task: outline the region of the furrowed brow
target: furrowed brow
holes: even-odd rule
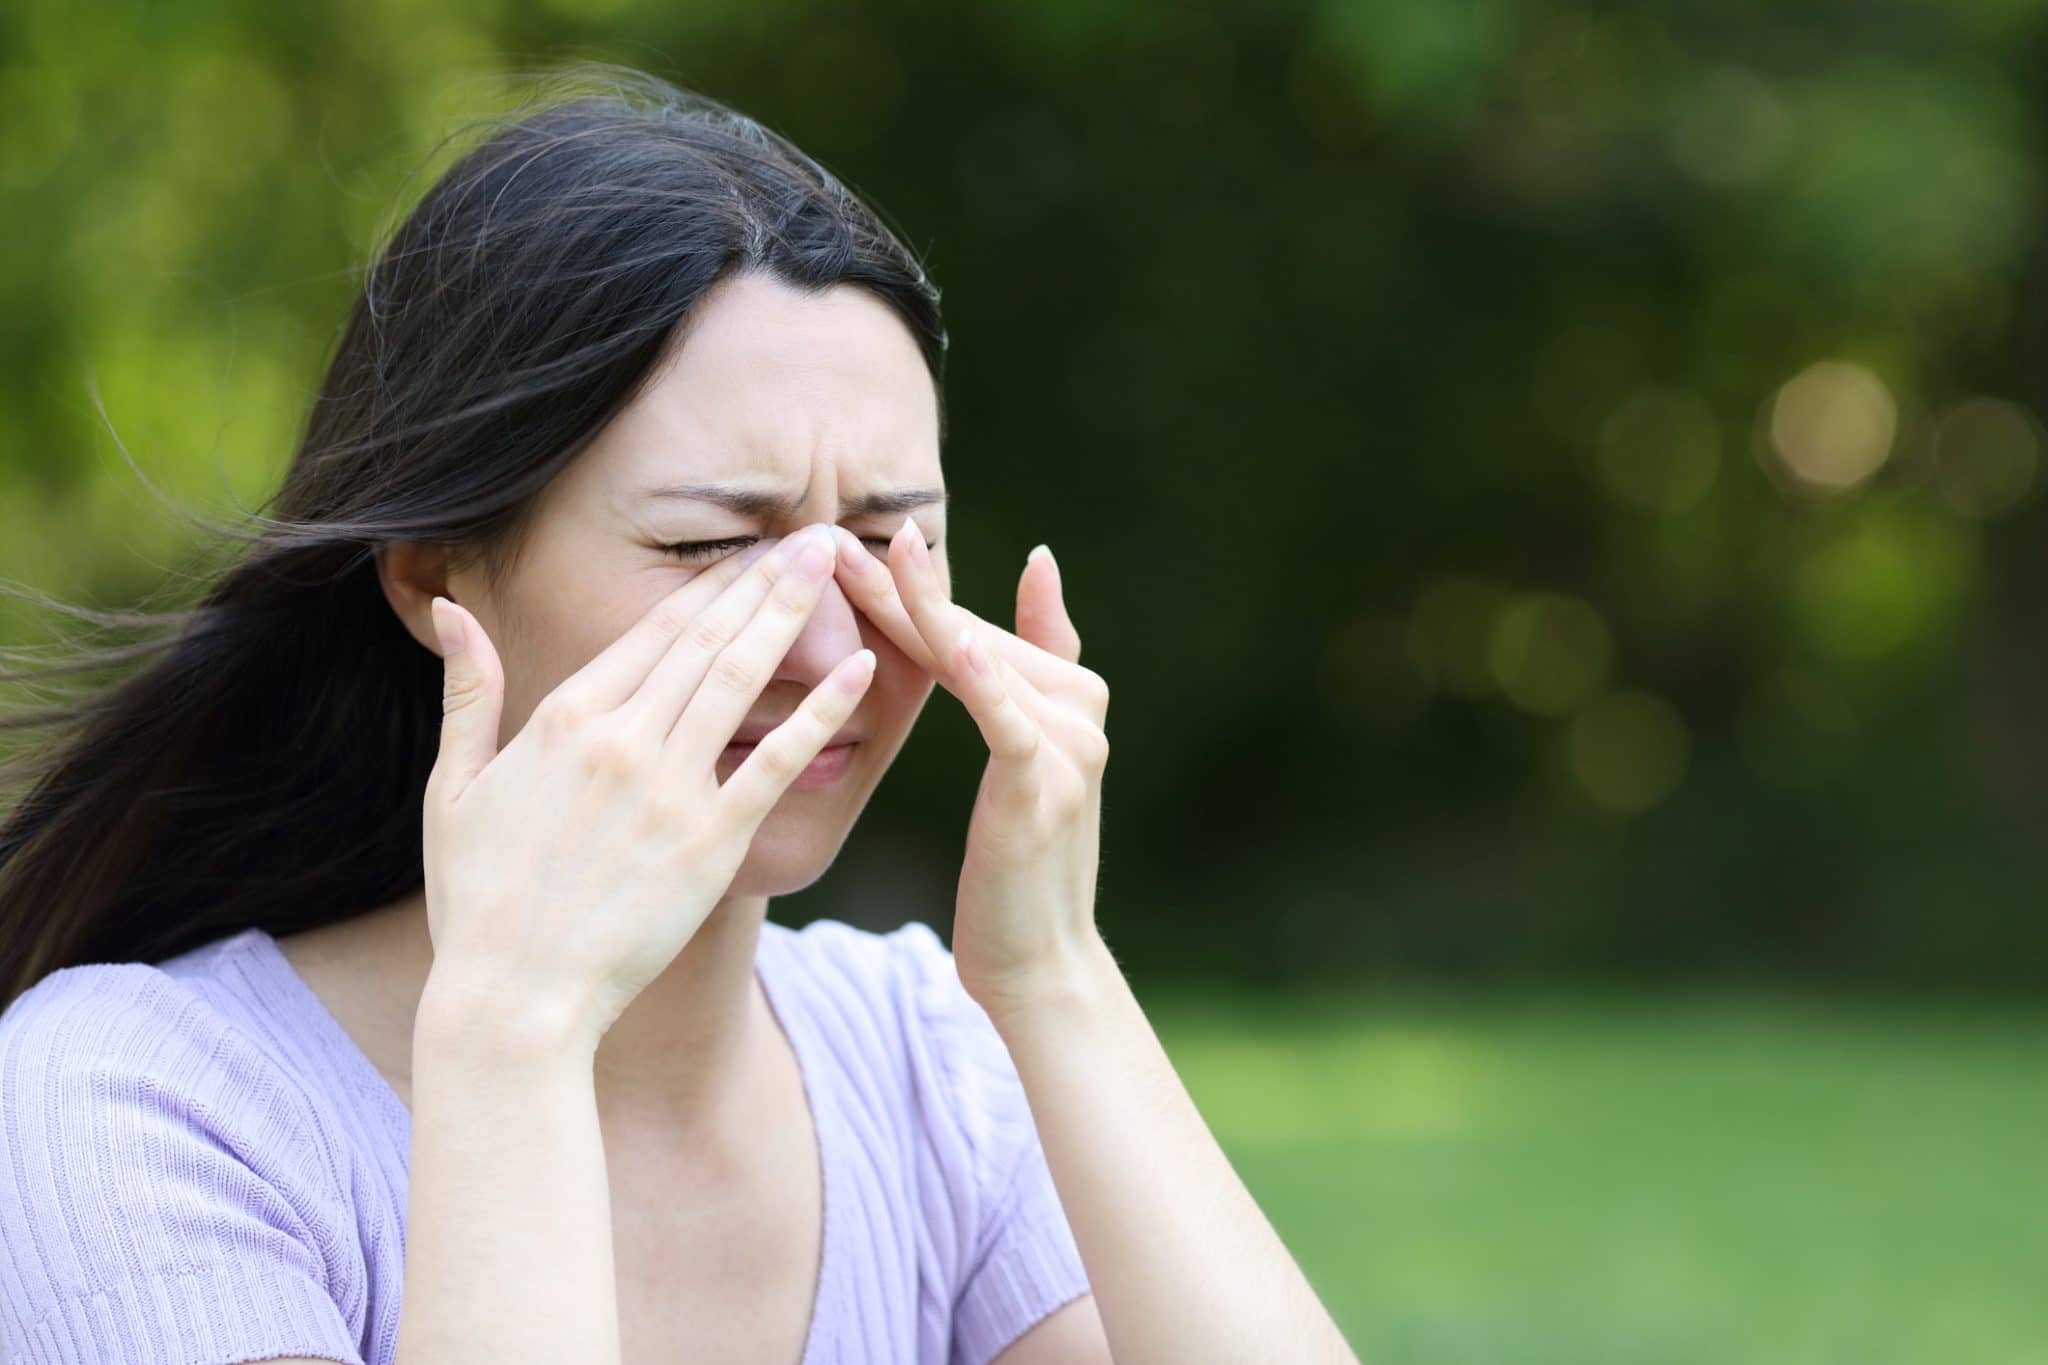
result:
[[[733,483],[689,483],[654,487],[643,490],[643,497],[655,500],[682,499],[705,501],[724,507],[740,515],[761,518],[794,516],[802,507],[802,496]],[[852,517],[905,513],[931,505],[947,505],[951,499],[947,490],[941,487],[904,487],[860,493],[841,502],[841,515]]]

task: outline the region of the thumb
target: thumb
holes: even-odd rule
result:
[[[502,669],[494,649],[474,616],[445,597],[436,595],[430,606],[444,661],[443,719],[435,775],[451,799],[466,787],[496,755],[503,696]]]

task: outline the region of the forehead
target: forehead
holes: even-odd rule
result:
[[[645,387],[606,429],[592,450],[615,497],[637,501],[645,488],[701,482],[741,482],[794,495],[824,481],[839,499],[883,486],[940,483],[936,389],[914,338],[899,315],[862,287],[840,284],[808,294],[763,274],[729,277],[707,294]]]

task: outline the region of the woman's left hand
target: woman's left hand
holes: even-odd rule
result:
[[[1102,777],[1109,752],[1104,725],[1109,696],[1106,680],[1078,663],[1081,641],[1064,605],[1059,572],[1049,553],[1026,561],[1018,586],[1015,634],[950,601],[915,522],[908,519],[889,544],[887,572],[851,534],[840,533],[839,580],[852,589],[853,602],[907,655],[964,704],[989,746],[990,756],[971,817],[956,903],[951,949],[964,989],[993,1016],[1027,1002],[1100,946],[1094,913]]]

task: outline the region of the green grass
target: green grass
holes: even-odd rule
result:
[[[2048,1362],[2048,1013],[1835,1005],[1731,995],[1642,1000],[1395,1000],[1359,1005],[1145,991],[1140,996],[1213,1131],[1365,1362],[1476,1365],[1731,1362],[1973,1365]]]

